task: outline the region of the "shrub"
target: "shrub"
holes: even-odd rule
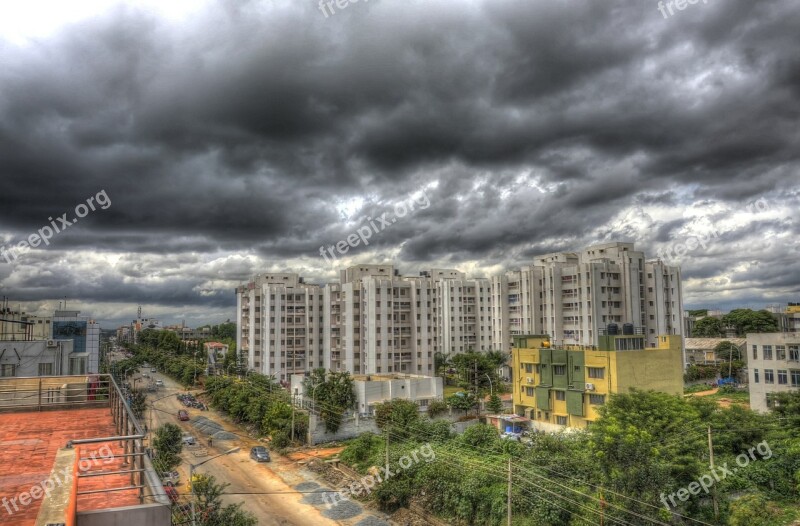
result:
[[[434,418],[437,416],[444,414],[448,411],[448,406],[446,402],[439,400],[435,400],[429,403],[427,413],[430,418]]]

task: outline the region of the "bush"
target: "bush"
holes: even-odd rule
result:
[[[290,445],[291,442],[288,431],[284,429],[280,429],[275,432],[272,436],[271,444],[274,448],[279,449],[284,449]]]
[[[434,418],[437,416],[444,414],[448,411],[448,406],[446,402],[438,400],[435,400],[429,403],[427,413],[430,418]]]

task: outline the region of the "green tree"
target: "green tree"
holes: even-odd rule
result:
[[[503,411],[503,404],[501,398],[497,394],[493,394],[490,398],[486,405],[487,410],[493,414],[501,414]]]
[[[256,518],[251,514],[242,510],[242,503],[223,506],[221,497],[229,484],[218,484],[214,476],[205,474],[192,482],[195,503],[195,512],[198,524],[205,526],[255,526],[259,523]]]
[[[750,309],[735,309],[723,316],[722,321],[724,324],[734,326],[738,335],[744,336],[748,333],[756,333],[779,332],[779,326],[776,317],[766,310],[754,311]]]
[[[357,399],[355,392],[353,379],[348,372],[327,372],[322,367],[314,370],[303,380],[304,392],[311,396],[325,424],[326,431],[334,433],[339,429],[345,411],[354,408]]]
[[[742,354],[738,345],[726,340],[717,344],[714,351],[717,359],[724,361],[735,360],[742,360]]]
[[[591,450],[597,460],[606,485],[621,493],[640,496],[642,501],[657,501],[663,488],[678,486],[697,477],[704,466],[700,456],[704,450],[703,424],[698,411],[681,397],[657,392],[632,390],[630,394],[613,394],[607,404],[600,407],[600,418],[592,425],[590,439]],[[681,440],[676,441],[675,436],[682,436]]]
[[[498,352],[478,353],[470,350],[469,352],[457,354],[451,358],[452,365],[457,370],[459,378],[459,386],[464,389],[477,390],[477,394],[484,392],[489,392],[492,386],[499,386],[500,381],[497,372],[498,368],[507,360],[507,356],[503,353]]]
[[[446,413],[448,409],[447,403],[441,400],[434,400],[429,403],[427,413],[430,418],[434,418],[438,416]]]
[[[446,399],[446,403],[453,409],[465,411],[465,416],[469,411],[477,406],[477,398],[473,393],[465,392],[460,392],[452,395]]]
[[[153,441],[153,446],[157,453],[158,464],[161,471],[169,471],[182,462],[179,456],[182,449],[182,431],[180,427],[174,424],[167,423],[157,429]]]
[[[211,327],[211,333],[213,337],[219,340],[227,339],[231,340],[235,340],[237,327],[235,323],[229,320],[216,326]]]
[[[459,438],[460,442],[473,448],[483,449],[487,449],[499,443],[499,432],[495,427],[485,424],[477,424],[467,428]]]
[[[701,319],[696,322],[692,330],[692,337],[710,337],[714,338],[723,336],[724,328],[724,322],[718,318],[708,316]]]
[[[393,435],[397,435],[405,438],[411,436],[418,425],[420,420],[419,409],[416,403],[402,399],[396,399],[376,405],[374,411],[376,424],[381,431],[388,431]]]

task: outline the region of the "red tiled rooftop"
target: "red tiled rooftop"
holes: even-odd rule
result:
[[[28,506],[17,505],[18,511],[8,502],[49,478],[57,451],[65,446],[69,440],[115,436],[116,432],[109,408],[95,408],[34,412],[0,413],[0,526],[26,526],[34,524],[41,504],[41,499],[32,500]],[[131,469],[122,465],[123,458],[108,458],[106,445],[115,456],[123,453],[119,442],[82,445],[79,458],[95,456],[96,462],[85,461],[82,466],[90,472]],[[138,494],[134,490],[78,496],[77,511],[127,506],[139,504]],[[109,487],[119,488],[130,485],[130,476],[115,475],[111,476],[80,478],[78,492]]]

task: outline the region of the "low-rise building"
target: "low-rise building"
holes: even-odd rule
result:
[[[750,399],[750,408],[756,411],[767,412],[772,404],[772,397],[774,393],[800,389],[800,333],[747,333],[748,358],[749,362],[748,368]]]
[[[86,374],[88,359],[85,353],[75,352],[73,347],[74,343],[72,340],[39,340],[33,341],[1,340],[0,345],[0,377],[28,377],[76,374]]]
[[[717,365],[723,362],[727,362],[727,359],[723,360],[717,356],[715,350],[720,343],[729,342],[736,346],[743,361],[746,361],[746,354],[745,350],[747,342],[745,338],[685,338],[685,345],[687,365]],[[734,360],[736,355],[734,354]]]
[[[84,364],[72,372],[60,374],[76,374],[95,373],[99,372],[100,340],[100,327],[98,323],[86,316],[81,316],[79,311],[58,310],[54,312],[52,327],[52,340],[73,340],[72,359]]]
[[[229,348],[229,346],[220,342],[208,342],[204,344],[204,348],[207,358],[209,366],[209,374],[214,374],[222,371],[222,365]]]
[[[420,411],[426,411],[430,401],[443,399],[443,381],[441,377],[416,375],[385,374],[383,375],[357,375],[353,376],[359,414],[370,417],[374,412],[374,407],[381,403],[397,399],[402,399],[414,402],[419,406]],[[314,402],[313,393],[305,393],[303,382],[305,375],[297,375],[291,376],[291,391],[293,395]]]
[[[598,408],[606,403],[610,394],[627,393],[633,388],[659,391],[675,395],[683,393],[683,373],[681,335],[660,335],[656,347],[649,347],[645,334],[606,334],[613,331],[604,331],[597,346],[572,346],[553,349],[549,335],[517,336],[512,353],[512,362],[514,370],[513,395],[515,414],[530,418],[532,429],[544,431],[558,431],[568,428],[583,428],[598,418]]]

